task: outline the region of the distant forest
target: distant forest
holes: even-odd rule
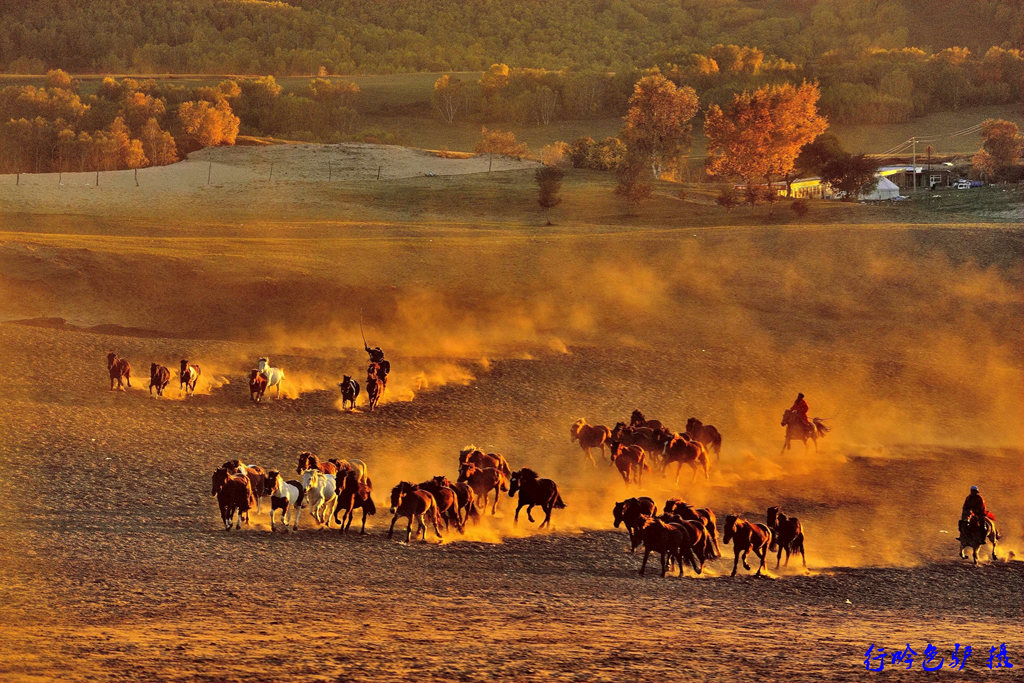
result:
[[[959,46],[979,57],[991,47],[1021,48],[1021,6],[1019,0],[931,0],[925,3],[902,0],[536,0],[290,0],[284,3],[247,0],[20,0],[0,4],[0,72],[41,73],[58,68],[74,73],[213,73],[296,75],[409,72],[484,71],[493,63],[553,70],[568,68],[616,71],[648,67],[724,44],[756,47],[773,59],[786,60],[813,78],[822,57],[839,54],[852,57],[869,48],[895,49],[915,46],[928,54]]]

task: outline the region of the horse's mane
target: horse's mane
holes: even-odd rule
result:
[[[539,475],[531,469],[523,467],[518,473],[520,477],[533,479],[537,479]]]

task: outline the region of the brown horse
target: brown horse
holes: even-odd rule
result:
[[[644,547],[644,555],[641,567],[639,571],[640,575],[644,575],[647,562],[651,552],[658,552],[661,556],[661,577],[666,576],[672,557],[678,554],[679,550],[686,540],[684,531],[681,525],[670,523],[658,518],[647,518],[641,531],[642,540]]]
[[[434,498],[437,507],[438,513],[445,524],[446,531],[450,530],[450,523],[454,523],[459,533],[464,533],[463,523],[460,515],[458,496],[453,489],[437,481],[439,480],[447,481],[446,477],[442,476],[417,484],[415,488],[429,492]]]
[[[368,372],[366,383],[366,387],[369,410],[372,412],[377,406],[382,395],[385,387],[384,381],[378,377]],[[371,367],[376,366],[375,362]]]
[[[221,466],[231,474],[246,476],[249,480],[254,497],[257,514],[260,512],[260,505],[261,497],[265,495],[265,485],[267,477],[267,472],[262,467],[255,465],[246,465],[236,458],[225,463]]]
[[[180,364],[179,377],[180,381],[179,392],[179,397],[183,392],[187,395],[193,395],[199,377],[201,373],[199,365],[191,363],[186,359],[181,359]]]
[[[713,546],[706,529],[699,520],[684,519],[678,514],[665,512],[657,518],[663,522],[678,528],[681,533],[679,537],[679,546],[670,553],[668,565],[669,570],[674,559],[680,570],[680,577],[684,576],[684,570],[683,559],[686,559],[697,574],[701,574],[706,561],[713,556],[712,552]]]
[[[486,509],[490,493],[494,491],[495,499],[492,505],[491,515],[495,515],[500,492],[508,490],[508,479],[502,471],[492,467],[480,468],[470,463],[460,466],[458,482],[467,482],[474,492],[478,501],[482,501],[482,507]]]
[[[110,380],[110,390],[114,390],[115,381],[116,381],[118,390],[124,390],[125,383],[129,389],[131,386],[130,381],[131,367],[127,359],[119,358],[115,352],[110,352],[107,356],[107,361]]]
[[[651,420],[647,420],[644,415],[639,409],[635,409],[631,415],[629,426],[635,428],[649,428],[655,431],[662,429],[663,425],[660,421],[655,419]]]
[[[789,517],[779,511],[779,507],[773,506],[767,509],[766,516],[766,523],[773,533],[772,540],[768,551],[777,550],[777,570],[781,559],[782,551],[786,552],[786,567],[791,554],[799,551],[801,555],[803,566],[807,567],[804,548],[804,536],[799,518]]]
[[[462,521],[464,526],[467,524],[470,519],[478,522],[480,518],[480,514],[476,504],[477,497],[474,491],[467,481],[451,483],[446,477],[443,477],[443,485],[449,486],[456,492]],[[435,481],[439,478],[435,476]]]
[[[736,576],[737,566],[742,556],[743,567],[748,571],[751,569],[746,559],[748,553],[751,549],[760,559],[760,564],[755,575],[760,575],[762,569],[766,569],[766,555],[772,536],[771,530],[764,524],[753,524],[734,515],[727,515],[725,524],[723,540],[727,545],[732,539],[734,543],[734,565],[731,576]]]
[[[506,459],[501,454],[493,453],[485,453],[471,444],[460,450],[459,457],[459,466],[469,463],[481,468],[492,467],[501,471],[508,477],[511,476],[511,469]]]
[[[339,469],[337,460],[332,459],[325,462],[321,462],[318,457],[310,452],[301,452],[298,456],[296,472],[301,475],[306,469],[316,469],[325,474],[330,474],[337,475]]]
[[[249,383],[250,397],[253,402],[257,403],[261,402],[268,385],[267,378],[257,369],[251,369],[249,377]]]
[[[824,419],[816,417],[811,419],[810,425],[804,424],[793,409],[786,409],[781,420],[781,426],[786,427],[785,440],[780,455],[791,448],[790,440],[797,439],[802,440],[806,453],[808,452],[807,439],[813,440],[816,454],[818,449],[817,444],[818,438],[824,438],[831,428],[824,424]]]
[[[693,439],[701,442],[709,453],[713,451],[716,457],[720,459],[720,454],[722,439],[721,435],[715,426],[711,425],[706,425],[694,417],[690,417],[687,421],[686,426],[686,432],[690,434]]]
[[[662,436],[662,427],[656,430],[650,427],[630,427],[619,421],[612,430],[609,442],[610,446],[614,442],[619,442],[629,445],[639,445],[648,455],[661,454],[665,440]]]
[[[513,525],[517,525],[519,512],[525,505],[527,516],[530,522],[534,522],[531,512],[533,506],[539,505],[545,513],[545,518],[538,528],[550,527],[551,511],[556,508],[561,510],[566,507],[558,491],[557,484],[552,480],[544,478],[539,478],[536,472],[528,468],[523,468],[511,475],[509,496],[513,497],[518,491],[519,495]]]
[[[354,508],[361,508],[363,513],[360,534],[364,536],[367,515],[376,515],[376,507],[372,497],[372,485],[368,479],[360,481],[359,472],[355,469],[347,469],[338,475],[336,483],[336,492],[337,500],[334,512],[334,520],[339,526],[341,532],[346,532],[350,526],[354,517]],[[345,511],[340,522],[338,516],[341,511]]]
[[[212,495],[217,497],[225,529],[230,531],[236,511],[238,515],[235,530],[239,529],[244,516],[247,526],[249,522],[248,512],[255,503],[253,492],[248,478],[241,475],[231,474],[226,468],[222,467],[215,471],[212,477]]]
[[[391,506],[390,510],[394,515],[387,536],[390,540],[395,524],[400,517],[408,517],[408,522],[406,544],[411,540],[413,517],[417,520],[424,542],[426,530],[425,516],[429,516],[438,538],[442,538],[439,528],[441,521],[435,500],[429,492],[417,488],[408,482],[403,481],[393,488],[391,494]]]
[[[612,440],[610,443],[611,461],[622,477],[627,487],[631,480],[638,485],[642,485],[642,475],[644,470],[651,470],[646,461],[647,456],[643,448],[637,445],[626,445]]]
[[[662,456],[662,473],[664,477],[669,465],[674,462],[678,464],[674,482],[678,483],[679,475],[683,464],[689,464],[693,470],[692,483],[695,479],[699,467],[703,468],[706,480],[709,480],[709,460],[706,449],[699,441],[691,439],[685,433],[676,436],[670,441],[665,444]]]
[[[604,449],[612,431],[604,425],[589,425],[584,418],[579,418],[570,428],[571,442],[577,441],[594,467],[598,466],[589,449],[597,447],[601,449],[602,459],[605,455]]]
[[[634,497],[621,502],[617,502],[613,509],[614,527],[618,528],[620,523],[624,525],[629,534],[631,549],[632,554],[642,541],[641,532],[646,519],[655,516],[658,508],[652,498],[646,497]]]
[[[166,367],[155,363],[151,363],[151,380],[149,390],[151,395],[154,388],[156,388],[157,396],[162,396],[163,391],[169,383],[170,379],[170,370]]]

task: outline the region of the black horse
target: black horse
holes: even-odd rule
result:
[[[530,522],[534,522],[531,513],[532,506],[539,505],[545,511],[545,518],[541,523],[539,528],[550,525],[551,510],[555,508],[565,508],[565,504],[560,497],[557,486],[554,481],[547,479],[539,479],[537,473],[527,468],[523,468],[512,474],[510,483],[509,496],[513,497],[518,491],[519,497],[513,524],[517,524],[519,513],[522,507],[527,507],[527,516]]]
[[[354,409],[355,400],[358,396],[360,391],[360,384],[350,376],[344,374],[342,382],[338,384],[342,397],[342,409],[345,409],[345,404],[349,403],[349,410]]]

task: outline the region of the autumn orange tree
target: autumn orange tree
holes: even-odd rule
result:
[[[972,162],[977,170],[987,178],[992,179],[997,177],[1001,171],[1013,165],[1021,156],[1021,136],[1019,128],[1016,123],[999,119],[987,119],[982,124],[982,135],[983,141],[982,148],[972,157]]]
[[[528,152],[527,144],[516,141],[514,133],[507,131],[492,130],[482,127],[481,138],[474,148],[474,152],[489,154],[488,172],[490,173],[494,154],[516,157],[525,156]]]
[[[787,84],[764,86],[751,93],[746,91],[733,96],[732,103],[724,109],[714,104],[707,111],[704,128],[707,139],[708,162],[707,169],[710,174],[724,176],[739,176],[747,183],[763,179],[769,188],[773,180],[781,178],[791,172],[802,147],[813,140],[827,128],[827,120],[817,112],[817,104],[820,94],[817,85],[805,82],[798,86]]]
[[[692,127],[690,121],[698,111],[698,96],[690,86],[678,87],[658,72],[641,78],[635,85],[620,137],[626,145],[627,155],[637,160],[646,159],[651,168],[651,175],[657,179],[665,171],[678,169],[681,155],[685,153],[692,140]]]

